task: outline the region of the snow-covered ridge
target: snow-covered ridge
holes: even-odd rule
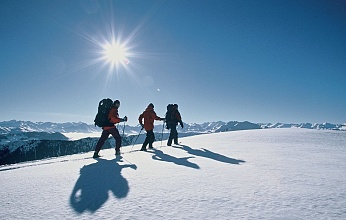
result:
[[[189,133],[193,132],[198,133],[210,133],[227,131],[255,129],[272,128],[301,128],[316,129],[339,130],[346,130],[346,123],[342,124],[332,124],[327,122],[322,124],[302,123],[298,124],[288,123],[254,123],[246,121],[242,122],[234,121],[226,122],[219,121],[215,122],[206,122],[201,124],[193,123],[184,123],[184,129],[180,129],[180,133]],[[22,121],[12,120],[10,121],[6,121],[0,122],[0,134],[16,134],[26,132],[43,132],[52,133],[56,132],[63,133],[88,133],[99,132],[101,129],[91,124],[87,124],[83,122],[54,123],[50,122],[40,122]],[[125,130],[125,134],[136,134],[140,129],[139,125],[133,126],[126,125]],[[167,132],[167,130],[161,125],[156,122],[155,132]],[[119,124],[120,128],[123,129],[123,124]]]
[[[315,124],[309,123],[292,124],[278,123],[274,124],[268,123],[266,124],[262,123],[258,124],[263,128],[300,128],[315,129],[322,130],[320,129],[327,130],[341,130],[345,131],[346,129],[346,123],[342,124],[335,124],[327,123],[328,122],[320,124],[316,123]]]
[[[0,122],[0,134],[14,133],[29,132],[46,132],[50,133],[55,132],[63,133],[76,132],[84,132],[86,133],[98,131],[98,130],[95,126],[86,124],[87,123],[80,122],[76,123],[76,122],[61,123],[43,122],[20,121],[14,120],[10,120],[12,121],[6,121]]]

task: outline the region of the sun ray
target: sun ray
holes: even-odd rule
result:
[[[143,44],[143,39],[139,36],[146,31],[144,28],[151,16],[152,12],[147,14],[138,24],[130,29],[130,27],[116,20],[113,10],[112,4],[109,8],[110,12],[104,15],[102,25],[94,26],[90,26],[90,29],[74,29],[64,25],[60,24],[65,30],[74,34],[89,44],[83,48],[87,50],[83,54],[83,60],[75,64],[69,68],[69,73],[75,73],[85,71],[83,70],[96,67],[94,74],[97,75],[105,75],[107,79],[107,83],[112,82],[115,76],[118,82],[123,79],[124,74],[140,84],[139,75],[144,72],[147,73],[151,71],[143,66],[141,60],[145,60],[160,59],[160,55],[147,52],[139,51]]]
[[[102,60],[103,59],[109,63],[113,66],[118,66],[120,63],[124,65],[127,64],[129,64],[129,61],[127,57],[128,55],[128,50],[124,44],[120,44],[119,42],[115,42],[115,41],[113,38],[111,43],[107,43],[102,46],[103,50],[102,54],[103,54]]]

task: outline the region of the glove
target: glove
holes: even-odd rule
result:
[[[182,122],[180,123],[182,130],[184,127],[184,126]]]
[[[127,122],[127,117],[126,115],[123,119],[123,121]]]
[[[160,118],[160,120],[165,122],[165,118]]]
[[[144,126],[143,124],[142,124],[140,124],[143,130]]]

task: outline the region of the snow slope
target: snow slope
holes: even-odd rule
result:
[[[181,138],[181,145],[170,147],[160,147],[160,142],[153,143],[157,150],[147,152],[131,151],[131,146],[122,148],[124,158],[114,158],[114,149],[102,150],[103,157],[96,160],[91,158],[92,152],[40,161],[22,163],[0,167],[0,219],[242,219],[346,219],[346,133],[337,131],[286,128],[281,129],[265,129],[217,133]],[[133,149],[139,149],[141,145],[135,145]]]

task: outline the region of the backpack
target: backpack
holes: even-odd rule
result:
[[[166,129],[170,129],[170,127],[169,126],[173,124],[173,117],[172,112],[174,105],[175,104],[168,104],[167,107],[167,111],[165,115]]]
[[[109,112],[113,105],[113,101],[111,99],[107,98],[100,101],[98,107],[98,112],[94,120],[95,124],[95,126],[102,127],[113,126],[114,124],[110,122],[109,121],[108,116]]]

